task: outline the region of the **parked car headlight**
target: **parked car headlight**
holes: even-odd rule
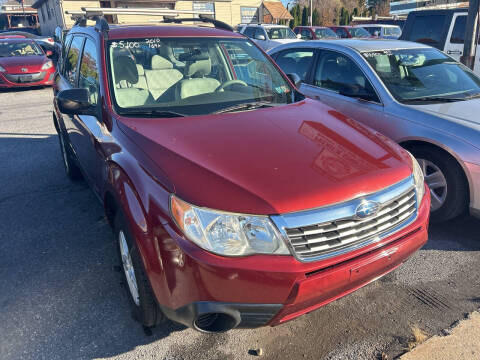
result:
[[[4,69],[1,65],[0,67],[0,72],[6,72],[5,67]]]
[[[422,201],[424,194],[425,190],[424,183],[424,175],[422,170],[419,164],[413,155],[409,153],[410,156],[412,160],[413,174],[414,178],[418,205]]]
[[[53,63],[51,60],[47,62],[43,64],[43,65],[41,69],[42,70],[47,70],[53,67]]]
[[[285,255],[290,253],[279,233],[268,216],[260,216],[232,213],[197,207],[187,203],[172,194],[171,199],[171,213],[177,224],[189,240],[206,250],[220,255],[231,256],[243,256],[253,254],[278,254]]]

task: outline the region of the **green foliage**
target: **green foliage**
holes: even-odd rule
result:
[[[316,7],[313,11],[312,18],[313,25],[316,26],[322,25],[321,22],[319,13]]]
[[[310,25],[309,24],[308,21],[309,11],[308,7],[304,7],[302,12],[301,25],[306,26]]]

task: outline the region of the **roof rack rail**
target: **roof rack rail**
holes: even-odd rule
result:
[[[106,32],[109,30],[109,26],[104,17],[106,15],[135,15],[156,16],[160,16],[164,17],[163,23],[180,23],[188,21],[198,21],[212,24],[217,28],[233,32],[233,28],[226,23],[207,17],[214,15],[214,12],[208,11],[202,11],[176,10],[164,8],[104,8],[82,7],[80,11],[66,11],[65,13],[71,16],[75,21],[75,25],[82,26],[86,26],[87,20],[97,21],[95,27],[98,31]],[[181,14],[188,14],[197,15],[198,17],[175,19]]]

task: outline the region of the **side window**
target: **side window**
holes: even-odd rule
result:
[[[348,34],[346,30],[342,28],[337,28],[333,30],[336,32],[335,33],[341,38],[348,38]]]
[[[303,29],[301,33],[301,38],[307,40],[309,40],[313,38],[313,37],[310,30],[308,29]]]
[[[285,74],[296,73],[300,77],[302,81],[305,81],[309,69],[311,65],[312,61],[314,57],[314,51],[309,49],[294,49],[281,52],[276,58],[276,62]]]
[[[84,88],[89,90],[90,96],[90,102],[95,105],[98,104],[99,84],[99,79],[97,61],[97,52],[95,44],[92,40],[86,39],[83,53],[80,66],[79,85],[80,88]]]
[[[255,37],[253,38],[255,38],[260,35],[263,35],[265,38],[266,41],[267,37],[264,30],[260,27],[257,27],[255,33]]]
[[[454,27],[451,35],[450,42],[453,43],[458,44],[462,44],[464,43],[464,39],[466,23],[467,16],[458,16],[455,21]]]
[[[59,65],[59,69],[58,69],[60,74],[64,75],[64,66],[66,55],[66,53],[70,46],[71,41],[73,36],[70,34],[68,34],[65,38],[62,44],[62,48],[60,56],[61,56],[61,61],[60,59],[58,63]]]
[[[248,37],[251,38],[253,38],[255,33],[256,28],[254,27],[247,27],[244,32],[243,34]]]
[[[445,22],[445,15],[432,15],[428,16],[416,16],[412,27],[410,31],[411,36],[408,40],[422,43],[427,44],[434,47],[440,48],[441,44],[440,43],[442,38],[444,22]]]
[[[64,69],[64,75],[72,86],[75,85],[77,66],[79,59],[80,51],[83,44],[84,38],[79,36],[75,36],[72,41],[71,45],[66,58]]]
[[[333,51],[322,51],[318,62],[314,80],[314,84],[319,87],[348,95],[353,97],[356,95],[363,96],[368,95],[373,101],[380,102],[372,86],[361,70],[351,59],[344,55]]]

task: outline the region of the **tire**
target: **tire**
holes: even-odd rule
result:
[[[466,210],[468,203],[468,185],[461,167],[451,156],[440,151],[427,146],[419,146],[411,149],[412,153],[419,163],[425,176],[425,181],[429,186],[432,200],[431,205],[431,222],[443,222],[454,218],[462,214]]]
[[[71,180],[76,181],[83,179],[80,169],[74,159],[71,149],[67,146],[65,136],[61,128],[58,133],[60,148],[62,157],[62,161],[64,165],[65,171],[67,175]]]
[[[163,314],[158,306],[156,302],[147,277],[144,270],[140,254],[122,213],[118,210],[114,222],[114,228],[115,240],[120,263],[121,271],[128,297],[131,302],[133,318],[146,327],[153,327],[161,322],[164,318]],[[136,285],[136,291],[131,289],[134,282]],[[127,248],[128,254],[125,253],[125,247]],[[124,247],[122,251],[122,242]]]

